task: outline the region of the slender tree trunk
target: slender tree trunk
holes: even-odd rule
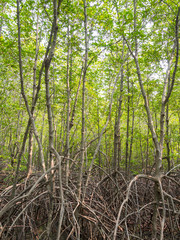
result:
[[[132,116],[132,120],[131,135],[130,145],[129,156],[128,171],[128,175],[130,174],[131,164],[132,152],[133,144],[133,140],[134,134],[133,136],[134,132],[134,125],[135,113],[135,109],[133,105],[133,93],[132,95],[132,100],[131,98],[132,103],[132,107],[133,111]],[[133,90],[133,82],[132,84],[132,92]]]
[[[85,89],[86,73],[87,69],[88,53],[88,40],[87,23],[87,4],[86,0],[84,0],[84,20],[85,38],[85,49],[84,66],[83,79],[82,96],[82,121],[81,138],[81,159],[79,175],[79,179],[78,194],[79,200],[81,196],[82,187],[82,183],[83,169],[84,165],[85,151]]]
[[[120,90],[120,95],[119,99],[118,108],[117,118],[115,119],[114,136],[114,149],[113,166],[115,171],[119,168],[121,160],[121,146],[120,129],[120,120],[122,113],[122,108],[121,110],[122,102],[123,89],[124,75],[124,53],[125,41],[123,38],[123,46],[121,58],[122,61],[121,66],[121,73]],[[119,24],[121,24],[121,18],[119,14],[119,12],[118,5],[116,1],[114,1],[115,6],[117,14]],[[124,23],[124,17],[123,19],[123,25]]]
[[[140,138],[140,148],[141,156],[141,160],[142,166],[141,164],[142,168],[143,173],[144,171],[144,161],[143,150],[142,143],[142,139],[141,126],[140,122],[139,120],[139,124]]]
[[[127,107],[127,122],[126,127],[127,125],[126,132],[126,147],[125,162],[125,168],[126,176],[128,176],[128,162],[129,146],[129,122],[130,106],[130,94],[129,79],[129,67],[127,63],[127,86],[128,92]]]
[[[51,98],[49,86],[49,70],[54,53],[56,44],[58,28],[57,22],[58,18],[58,8],[57,1],[55,0],[53,2],[53,12],[54,16],[52,28],[52,40],[50,49],[49,53],[46,58],[45,65],[45,76],[46,96],[46,103],[48,116],[49,130],[49,160],[48,165],[51,169],[54,165],[53,153],[54,145],[54,137],[53,120],[51,104]],[[49,190],[50,196],[49,194],[50,206],[49,213],[48,215],[47,232],[48,239],[51,239],[51,229],[53,210],[53,199],[52,194],[54,187],[54,182],[53,175],[52,177],[53,172],[51,172],[50,177],[50,185]]]
[[[70,81],[69,83],[70,79],[70,33],[69,35],[70,30],[69,19],[69,15],[68,17],[67,35],[67,49],[68,47],[67,54],[67,73],[66,77],[67,87],[67,116],[66,127],[67,125],[66,134],[66,154],[67,158],[66,163],[66,185],[68,185],[69,170],[69,166],[70,148],[69,142],[70,128]]]
[[[49,83],[49,71],[50,63],[49,59],[48,59],[45,65],[45,76],[46,94],[46,102],[48,115],[49,131],[49,149],[48,154],[49,152],[49,158],[48,167],[50,168],[54,166],[53,154],[52,150],[54,145],[53,143],[54,139],[53,132],[53,122],[51,104],[50,100]],[[50,189],[49,187],[50,197],[49,195],[50,204],[48,216],[47,231],[48,239],[51,239],[50,234],[51,236],[51,226],[53,211],[53,200],[52,196],[53,188],[53,179],[52,174],[51,172],[50,179]]]
[[[57,25],[59,9],[60,5],[62,1],[60,0],[57,4],[57,1],[55,0],[53,2],[53,12],[54,16],[52,28],[52,40],[50,49],[49,53],[46,58],[45,63],[45,75],[46,95],[46,101],[48,117],[49,129],[49,148],[50,156],[49,163],[49,167],[53,167],[54,166],[54,162],[53,155],[55,153],[59,160],[60,163],[62,161],[61,160],[58,154],[55,150],[54,147],[54,136],[53,121],[51,103],[50,98],[51,98],[50,94],[49,83],[49,70],[54,53],[57,39],[58,25]],[[52,192],[54,188],[54,180],[51,172],[50,179],[50,186],[49,190],[50,194],[50,209],[48,217],[47,230],[48,239],[51,239],[51,229],[53,210],[53,203]],[[61,225],[61,218],[60,220],[60,226],[58,231],[60,231]],[[60,180],[61,178],[61,172],[59,172],[60,176]],[[62,194],[61,197],[62,199]]]
[[[117,117],[115,121],[114,139],[114,157],[113,161],[114,169],[115,170],[119,169],[119,165],[121,156],[120,136],[120,120],[122,113],[122,108],[121,110],[122,103],[123,91],[124,73],[124,66],[123,68],[124,63],[122,63],[121,66],[121,73],[120,90],[120,95],[118,103],[118,110]],[[124,58],[124,48],[125,42],[123,39],[123,46],[122,56],[121,58],[123,62]]]
[[[146,146],[146,174],[148,174],[149,160],[149,127],[147,127],[147,133]]]
[[[99,148],[98,160],[99,170],[99,175],[101,179],[101,169],[102,165],[101,152],[100,153],[101,149],[101,145]],[[99,102],[97,102],[97,108],[98,122],[98,138],[100,138],[100,121],[99,106]]]
[[[179,164],[180,156],[180,143],[178,140],[178,153],[177,160],[177,164]],[[178,130],[179,137],[180,139],[180,113],[178,113],[179,127],[179,132]]]
[[[170,143],[169,128],[169,104],[167,104],[166,109],[166,142],[167,156],[168,169],[166,170],[170,171],[171,167],[170,160]]]
[[[34,63],[33,74],[33,86],[32,103],[32,107],[35,101],[36,87],[36,79],[37,63],[39,49],[38,42],[39,35],[38,37],[38,15],[37,15],[36,38],[36,54]],[[33,128],[31,123],[31,125],[29,135],[29,143],[28,160],[27,171],[28,175],[27,173],[27,178],[31,175],[32,171],[32,163],[33,147]],[[32,115],[33,117],[33,112]]]

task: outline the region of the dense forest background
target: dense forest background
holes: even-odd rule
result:
[[[145,239],[180,239],[180,184],[179,180],[180,154],[180,82],[179,55],[179,21],[180,10],[179,1],[135,0],[129,1],[113,0],[109,1],[103,0],[16,0],[1,0],[0,7],[0,166],[0,205],[0,238],[5,239]]]

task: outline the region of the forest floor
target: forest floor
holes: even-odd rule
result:
[[[152,239],[152,224],[154,204],[154,182],[144,178],[139,178],[132,184],[127,201],[122,207],[123,202],[127,197],[127,191],[130,182],[122,172],[114,172],[101,177],[98,170],[94,169],[90,182],[87,187],[86,192],[82,201],[78,200],[77,193],[77,174],[75,170],[70,176],[68,186],[63,183],[64,200],[63,205],[61,200],[58,174],[54,173],[52,192],[50,193],[48,189],[49,182],[43,178],[40,179],[41,173],[32,174],[28,180],[23,173],[16,187],[16,193],[13,200],[11,196],[12,190],[12,184],[10,184],[11,176],[7,173],[0,174],[0,204],[1,210],[6,209],[1,215],[0,224],[0,238],[6,240],[53,239],[57,239],[59,220],[60,222],[60,211],[63,206],[64,209],[61,228],[60,239],[73,239],[94,240],[113,239],[118,214],[122,206],[120,217],[118,220],[116,239],[129,239],[133,240],[140,239]],[[160,239],[162,219],[163,219],[163,208],[165,208],[165,221],[163,229],[164,239],[180,240],[180,172],[175,172],[169,176],[162,177],[162,185],[164,193],[164,202],[160,200],[158,210],[157,239]],[[47,236],[47,226],[50,226],[49,239]]]

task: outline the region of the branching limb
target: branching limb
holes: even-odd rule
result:
[[[117,231],[119,224],[119,222],[123,208],[125,204],[126,203],[127,203],[129,199],[130,193],[131,188],[134,182],[138,180],[139,178],[143,178],[151,180],[155,182],[158,182],[158,179],[155,177],[150,176],[148,175],[140,174],[136,176],[131,180],[131,183],[130,181],[129,185],[127,189],[126,197],[120,207],[116,221],[115,229],[114,232],[113,236],[113,240],[116,240]]]

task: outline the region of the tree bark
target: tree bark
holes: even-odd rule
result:
[[[133,109],[132,117],[132,121],[131,134],[130,147],[129,152],[129,156],[128,171],[128,176],[130,173],[131,165],[132,151],[133,146],[133,142],[134,134],[133,136],[134,132],[134,124],[135,114],[135,110],[133,102],[133,93],[132,95],[132,99],[131,97],[132,105],[132,111]],[[132,92],[133,90],[133,81],[132,83]]]
[[[127,115],[126,130],[126,147],[125,162],[125,168],[126,176],[128,176],[128,162],[129,146],[129,122],[130,106],[130,94],[129,79],[129,67],[127,62],[127,87],[128,91],[127,95],[128,93],[127,106]]]
[[[37,16],[37,20],[36,37],[36,54],[34,63],[33,74],[33,86],[32,103],[32,107],[35,101],[36,87],[36,79],[37,63],[39,49],[38,42],[38,14]],[[30,128],[29,135],[29,147],[27,170],[27,178],[31,175],[32,171],[32,163],[33,147],[33,130],[32,123]],[[32,115],[33,117],[33,113],[32,111]]]
[[[66,76],[67,88],[67,114],[66,129],[67,127],[66,134],[66,154],[67,158],[66,163],[66,185],[68,185],[69,170],[69,166],[70,148],[69,142],[70,132],[70,36],[69,32],[70,30],[69,19],[69,15],[68,18],[67,35],[67,49],[68,47],[67,54],[67,72]]]
[[[82,184],[82,180],[84,164],[85,152],[85,88],[86,76],[88,57],[88,40],[87,23],[87,4],[86,0],[84,0],[84,21],[85,39],[85,49],[84,64],[83,79],[82,96],[82,121],[81,138],[81,158],[79,176],[78,185],[78,195],[79,199],[81,198]]]
[[[121,156],[120,136],[120,121],[122,113],[122,109],[121,108],[122,104],[123,92],[124,72],[124,62],[122,62],[121,67],[121,72],[120,89],[120,95],[118,103],[118,110],[117,117],[115,121],[114,139],[114,156],[113,163],[115,172],[119,167],[120,160]],[[123,49],[122,53],[121,60],[124,61],[124,48],[125,42],[123,39]]]
[[[58,13],[59,9],[58,6],[60,7],[56,0],[54,0],[53,3],[53,18],[54,16],[52,27],[52,35],[49,53],[46,57],[45,62],[45,76],[46,96],[46,103],[48,116],[49,132],[49,164],[48,162],[49,168],[53,168],[54,166],[54,161],[53,157],[54,151],[54,136],[53,121],[51,103],[51,98],[49,86],[49,69],[54,55],[56,43],[57,41],[58,25],[57,20],[58,22]],[[49,188],[50,196],[49,201],[50,199],[50,206],[48,218],[47,229],[47,233],[49,240],[51,237],[51,229],[53,210],[53,202],[52,193],[53,189],[55,192],[54,185],[54,180],[52,176],[53,171],[52,173],[51,171],[50,178],[50,184]]]
[[[170,157],[170,142],[169,138],[170,140],[169,131],[169,105],[167,102],[166,111],[166,148],[167,154],[166,152],[167,156],[167,160],[168,166],[167,171],[169,172],[171,168]],[[168,88],[169,90],[170,82],[170,78],[168,78]]]

